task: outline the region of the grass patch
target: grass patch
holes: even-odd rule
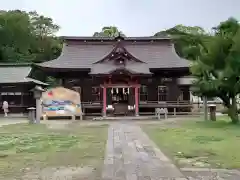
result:
[[[48,167],[74,167],[91,166],[95,168],[100,168],[104,155],[104,151],[106,143],[107,133],[107,126],[88,126],[86,127],[75,124],[65,129],[60,130],[47,128],[44,124],[37,125],[21,124],[16,124],[14,125],[8,125],[0,128],[0,177],[5,179],[15,177],[21,177],[24,173],[25,169],[42,169]]]
[[[240,168],[240,155],[239,151],[240,147],[240,125],[232,125],[227,119],[221,119],[215,122],[207,121],[185,121],[180,123],[176,122],[179,125],[168,126],[163,124],[158,126],[154,125],[155,126],[148,125],[143,127],[143,128],[155,143],[180,166],[207,166],[221,168]],[[183,160],[185,160],[183,164]]]

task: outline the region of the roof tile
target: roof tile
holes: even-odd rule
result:
[[[106,56],[112,51],[113,47],[113,45],[89,45],[85,44],[87,45],[65,45],[60,56],[56,59],[54,60],[41,63],[41,66],[47,67],[60,68],[91,68],[92,64],[100,59],[105,57]]]
[[[32,82],[36,84],[44,85],[48,85],[47,84],[37,80],[30,78],[27,77],[29,74],[31,70],[31,67],[29,66],[21,66],[15,65],[17,66],[11,65],[12,66],[7,66],[7,64],[0,66],[0,82],[1,84],[8,83],[21,83]]]
[[[102,59],[112,52],[113,49],[117,42],[108,43],[104,42],[100,43],[102,41],[98,40],[98,43],[94,42],[91,45],[91,42],[84,43],[74,44],[69,43],[68,45],[64,45],[63,51],[59,58],[54,60],[38,64],[38,66],[53,68],[70,68],[68,69],[75,68],[73,69],[82,68],[92,68],[93,64],[94,63]],[[139,41],[133,42],[127,41],[123,42],[126,49],[129,53],[138,59],[146,63],[148,68],[152,69],[155,68],[174,68],[189,67],[189,62],[186,60],[179,57],[176,53],[172,43],[171,43],[170,39],[164,39],[161,41],[155,41],[157,42],[151,41],[147,42]],[[126,39],[131,39],[130,37]]]

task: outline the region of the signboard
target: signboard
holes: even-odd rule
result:
[[[41,100],[42,100],[43,111],[43,115],[50,116],[64,116],[81,115],[82,113],[80,97],[79,93],[75,91],[66,88],[60,87],[55,87],[57,88],[50,89],[43,93],[42,96]]]

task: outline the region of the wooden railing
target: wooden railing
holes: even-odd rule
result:
[[[100,102],[84,102],[80,103],[82,104],[83,111],[85,111],[85,109],[101,109],[102,107],[102,102],[98,101]]]
[[[157,101],[149,101],[145,102],[140,102],[139,107],[147,107],[145,108],[149,107],[160,108],[177,107],[192,107],[193,103],[189,101],[163,101],[165,102]]]
[[[190,107],[194,104],[192,102],[188,101],[167,101],[163,102],[155,101],[147,101],[145,102],[141,102],[139,103],[139,107]],[[102,107],[102,102],[100,101],[98,102],[82,102],[82,106],[86,108],[93,108]]]

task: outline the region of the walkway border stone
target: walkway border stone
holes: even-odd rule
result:
[[[115,122],[110,125],[108,131],[108,137],[105,156],[104,165],[102,176],[102,180],[156,180],[167,179],[184,180],[186,179],[180,171],[161,151],[155,144],[154,142],[149,139],[147,135],[143,132],[139,126],[133,123],[129,122]]]

